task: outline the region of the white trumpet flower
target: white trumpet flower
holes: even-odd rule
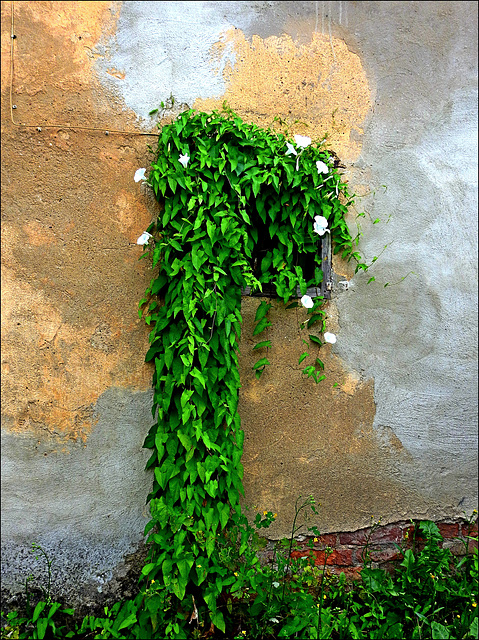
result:
[[[314,305],[314,303],[311,297],[307,295],[303,295],[301,299],[301,303],[304,307],[308,309],[313,307]]]
[[[327,343],[333,344],[336,343],[337,339],[335,334],[328,332],[327,332],[323,334],[324,340]]]
[[[329,167],[323,162],[319,160],[317,162],[316,160],[317,171],[318,169],[318,174],[322,174],[320,173],[327,174],[329,171]]]
[[[139,168],[141,169],[137,169],[134,175],[134,180],[135,182],[146,181],[145,172],[146,172],[146,168]]]
[[[181,154],[178,160],[183,166],[184,167],[186,168],[190,159],[190,157],[186,154],[182,155]]]
[[[297,145],[302,148],[305,148],[310,145],[312,141],[310,137],[298,135],[295,135],[294,138]]]
[[[292,154],[296,156],[297,155],[297,151],[296,150],[292,144],[287,142],[286,144],[287,148],[286,155],[288,155]]]
[[[137,242],[138,245],[146,245],[152,237],[152,235],[145,231],[138,239]]]
[[[330,229],[327,229],[328,223],[327,219],[324,217],[319,215],[314,217],[313,231],[322,237],[326,232],[330,233]]]

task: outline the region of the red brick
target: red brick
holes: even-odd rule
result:
[[[296,550],[291,552],[290,557],[295,560],[301,558],[313,557],[315,556],[314,551],[310,551],[309,549],[307,550]]]
[[[328,574],[339,575],[342,573],[344,573],[347,580],[357,580],[361,578],[361,573],[362,567],[330,567],[327,571]]]
[[[467,536],[478,537],[478,524],[477,522],[472,525],[468,525],[467,523],[463,523],[462,526],[462,534],[463,536]]]
[[[459,524],[457,523],[452,524],[442,523],[438,523],[438,527],[443,538],[453,538],[459,536]]]
[[[375,530],[370,538],[370,543],[391,542],[400,542],[402,538],[402,529],[396,525],[385,525]],[[362,545],[366,544],[370,528],[353,532],[343,533],[339,536],[341,544],[358,545]]]
[[[326,558],[326,564],[329,565],[348,566],[352,564],[352,551],[349,549],[343,549],[341,550],[335,550]],[[311,555],[315,557],[314,565],[324,565],[326,554],[324,550],[315,550],[309,551],[292,551],[291,556],[294,560],[303,557],[307,557]]]
[[[328,546],[332,548],[336,547],[337,541],[337,534],[324,534],[320,536],[314,539],[313,538],[314,546],[320,545],[321,546]],[[315,539],[316,540],[317,538],[317,542],[314,542]]]
[[[370,551],[370,557],[373,562],[377,562],[381,563],[389,561],[394,561],[402,559],[403,555],[394,547],[386,547],[384,548]]]
[[[426,540],[422,536],[420,530],[416,530],[415,525],[411,525],[405,529],[403,533],[403,539],[408,541],[408,547],[412,547],[413,540],[415,540],[416,545],[420,546],[422,542],[424,544]]]
[[[366,540],[366,533],[370,530],[366,529],[365,529],[354,532],[340,533],[339,538],[340,544],[345,545],[361,545],[365,544]]]
[[[392,575],[396,572],[397,568],[397,563],[396,561],[393,561],[389,562],[385,562],[380,565],[381,569],[387,573]]]
[[[327,565],[342,566],[348,566],[352,564],[352,551],[349,549],[339,549],[332,551],[332,554],[327,557],[326,562]],[[324,551],[314,551],[315,557],[316,555],[315,565],[324,565],[326,555]]]

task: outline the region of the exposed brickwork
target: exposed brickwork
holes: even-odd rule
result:
[[[403,529],[396,525],[386,525],[378,528],[370,534],[371,528],[363,529],[355,532],[339,533],[340,544],[345,545],[358,545],[365,546],[369,535],[370,537],[369,542],[375,544],[383,542],[394,542],[398,543],[402,540],[403,534]]]
[[[386,546],[378,550],[372,550],[370,553],[370,557],[373,562],[381,563],[399,560],[403,557],[399,550],[394,547]]]
[[[478,537],[478,524],[476,521],[475,523],[471,525],[467,523],[462,523],[461,530],[462,535],[465,536],[469,536]]]
[[[358,580],[361,576],[361,571],[362,567],[331,567],[327,570],[329,574],[339,575],[342,573],[344,573],[347,580]]]
[[[459,527],[460,529],[459,523],[450,524],[446,523],[438,523],[438,527],[443,538],[451,538],[455,537],[459,535]]]
[[[478,543],[477,539],[475,540],[469,540],[468,545],[468,553],[472,553],[474,549],[478,549]]]
[[[448,540],[444,540],[443,544],[443,548],[449,549],[453,554],[458,556],[460,555],[464,555],[465,551],[465,544],[463,540],[457,539],[450,539]]]
[[[318,537],[319,538],[314,538],[315,546],[319,545],[332,547],[332,548],[336,547],[337,543],[337,534],[325,534]]]
[[[293,558],[306,557],[309,555],[315,556],[314,564],[317,565],[325,565],[323,564],[334,566],[349,566],[353,564],[353,552],[349,549],[336,549],[330,554],[326,554],[326,552],[321,550],[316,550],[303,551],[293,551],[291,555]]]
[[[374,567],[382,567],[388,570],[392,568],[395,562],[402,560],[401,549],[414,547],[419,551],[424,547],[425,541],[410,520],[351,532],[330,533],[297,541],[291,555],[294,560],[303,557],[313,556],[315,566],[328,566],[328,572],[337,574],[344,572],[347,578],[358,579],[367,554]],[[454,522],[436,522],[443,539],[442,546],[450,550],[455,555],[464,555],[468,546],[469,553],[477,546],[477,539],[468,541],[468,537],[477,537],[478,533],[477,521],[474,525],[459,521]],[[273,547],[274,543],[270,542],[267,548],[260,554],[263,562],[271,562],[274,558]],[[329,554],[326,547],[333,551]]]

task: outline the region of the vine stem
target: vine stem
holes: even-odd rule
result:
[[[288,560],[287,565],[285,571],[285,575],[288,573],[291,562],[291,554],[294,537],[295,533],[301,529],[303,525],[296,527],[296,522],[299,514],[302,510],[308,503],[308,501],[305,501],[298,510],[298,502],[303,496],[299,495],[295,503],[295,516],[293,522],[288,553]],[[284,601],[284,596],[286,583],[283,579],[282,602]]]
[[[216,304],[215,311],[213,316],[211,329],[210,336],[206,343],[207,344],[210,342],[213,336],[214,329],[215,325],[215,320],[216,318],[218,305],[217,300],[217,296],[216,299]],[[217,288],[217,284],[215,282],[213,289],[216,297]]]

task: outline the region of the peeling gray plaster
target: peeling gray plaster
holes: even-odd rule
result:
[[[216,69],[211,56],[211,47],[220,40],[221,34],[231,26],[213,3],[195,2],[123,2],[114,39],[108,43],[109,55],[98,60],[97,65],[102,82],[123,98],[126,106],[134,111],[150,128],[152,121],[147,114],[173,95],[176,102],[192,105],[197,97],[208,97],[222,94],[225,89],[222,71],[227,60],[235,61],[228,46]],[[107,72],[112,67],[126,74],[123,80],[112,77]]]
[[[433,498],[440,494],[445,505],[459,512],[477,507],[477,217],[477,141],[476,90],[453,92],[418,141],[382,154],[380,163],[375,163],[376,151],[381,145],[381,139],[366,134],[362,157],[365,163],[370,163],[378,180],[388,188],[376,197],[370,211],[372,218],[390,219],[389,223],[368,228],[362,246],[369,258],[378,254],[385,244],[390,245],[370,272],[352,279],[348,293],[337,297],[342,332],[335,351],[350,365],[375,380],[376,426],[389,426],[416,460],[414,465],[404,465],[403,473],[426,497]],[[401,283],[385,289],[383,283],[400,281],[409,271],[415,272]],[[365,284],[373,274],[378,282]]]
[[[126,574],[125,557],[143,546],[143,529],[149,520],[149,511],[145,504],[152,482],[152,475],[143,470],[150,454],[142,445],[151,423],[151,392],[130,392],[124,389],[110,389],[100,397],[94,408],[98,421],[86,442],[60,442],[39,440],[32,435],[22,435],[2,430],[2,588],[14,593],[23,591],[26,577],[32,573],[36,583],[45,586],[46,565],[42,557],[38,562],[30,551],[32,543],[40,544],[54,562],[54,577],[53,592],[74,605],[81,601],[88,589],[97,597],[112,578]]]

